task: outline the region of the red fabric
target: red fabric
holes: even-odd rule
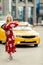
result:
[[[13,22],[8,23],[7,28],[11,28],[14,27],[14,28],[18,26],[18,22],[15,21]]]
[[[9,55],[12,51],[12,53],[16,52],[16,48],[14,44],[15,43],[13,34],[12,27],[14,27],[14,28],[18,26],[18,23],[17,22],[13,22],[13,23],[4,24],[3,29],[5,30],[7,39],[6,40],[5,49],[7,53],[8,51]],[[13,25],[12,26],[12,24],[13,24]]]

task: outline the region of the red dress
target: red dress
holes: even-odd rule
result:
[[[6,33],[6,37],[7,39],[6,40],[5,49],[8,53],[12,53],[11,52],[13,53],[16,52],[16,48],[14,44],[15,43],[13,33],[12,29],[14,26],[14,28],[19,25],[18,24],[17,22],[10,22],[12,23],[5,24],[3,25],[3,29],[4,29]]]

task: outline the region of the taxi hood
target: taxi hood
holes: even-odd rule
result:
[[[28,36],[33,35],[37,35],[38,36],[40,34],[33,30],[30,31],[13,31],[14,35],[26,36],[30,35]]]

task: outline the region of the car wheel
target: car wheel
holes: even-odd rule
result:
[[[1,43],[5,45],[5,42],[3,42]]]
[[[0,41],[0,44],[4,44],[5,46],[5,42]]]
[[[38,44],[34,44],[34,47],[38,47]]]

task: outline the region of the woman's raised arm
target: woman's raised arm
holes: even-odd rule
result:
[[[12,22],[11,22],[7,24],[7,28],[14,28],[18,26],[18,22],[16,21]]]

